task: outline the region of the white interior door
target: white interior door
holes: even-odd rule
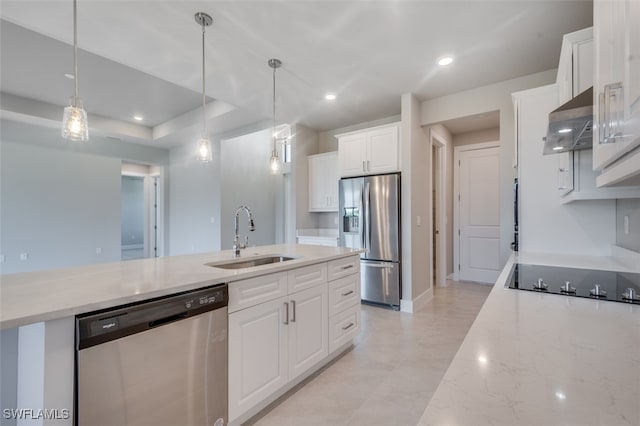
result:
[[[486,148],[460,151],[459,160],[459,245],[459,279],[463,280],[483,282],[495,282],[501,269],[500,260],[499,162],[499,146]]]

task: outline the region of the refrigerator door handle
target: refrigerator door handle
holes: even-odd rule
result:
[[[359,230],[361,242],[361,246],[363,249],[367,249],[366,241],[365,237],[366,215],[365,217],[366,212],[365,195],[365,187],[363,186],[360,194],[359,223]]]
[[[371,245],[371,228],[370,219],[371,213],[370,184],[369,182],[365,182],[365,187],[363,192],[365,193],[365,206],[364,211],[365,209],[366,215],[365,222],[363,228],[365,234],[362,238],[366,240],[365,244],[365,248],[369,249]]]

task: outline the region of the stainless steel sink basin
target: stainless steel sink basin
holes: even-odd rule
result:
[[[264,256],[259,256],[248,258],[240,258],[228,261],[227,260],[207,263],[204,265],[224,269],[237,269],[254,267],[259,266],[276,263],[279,263],[295,259],[296,258],[280,255],[268,255]]]

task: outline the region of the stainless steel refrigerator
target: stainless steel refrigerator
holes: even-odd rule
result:
[[[340,246],[355,248],[363,248],[367,251],[361,254],[361,299],[365,302],[390,306],[399,310],[401,294],[401,248],[400,237],[401,233],[400,208],[400,173],[382,175],[348,178],[342,178],[339,183],[340,239]]]

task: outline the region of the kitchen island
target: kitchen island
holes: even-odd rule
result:
[[[254,247],[242,251],[240,259],[233,257],[230,251],[129,261],[1,276],[0,289],[0,324],[2,328],[3,358],[3,409],[16,407],[31,410],[57,409],[65,413],[73,412],[75,336],[75,316],[81,314],[225,283],[229,284],[229,317],[230,385],[241,381],[235,374],[248,366],[236,362],[253,363],[249,367],[266,373],[265,361],[282,353],[282,343],[269,342],[273,347],[260,347],[262,340],[254,342],[255,328],[245,334],[244,330],[258,324],[267,332],[270,325],[285,327],[277,317],[283,314],[283,302],[298,303],[299,317],[295,327],[305,334],[305,339],[292,346],[288,365],[276,361],[274,374],[282,376],[277,385],[240,400],[235,405],[231,388],[231,424],[238,424],[332,359],[348,346],[351,339],[359,330],[359,250],[292,244]],[[218,267],[222,264],[263,259],[267,256],[282,258],[280,262],[230,269]],[[277,304],[275,322],[261,321],[254,315]],[[73,424],[73,416],[58,420],[56,424]],[[244,348],[253,345],[254,349],[248,356],[242,356]],[[281,335],[289,330],[278,328],[275,333]],[[321,347],[309,347],[317,342]]]
[[[622,262],[614,258],[533,254],[524,253],[510,258],[421,418],[419,425],[630,425],[640,425],[640,305],[515,290],[505,287],[513,264],[518,263],[628,272],[639,272],[637,259],[631,262]]]

